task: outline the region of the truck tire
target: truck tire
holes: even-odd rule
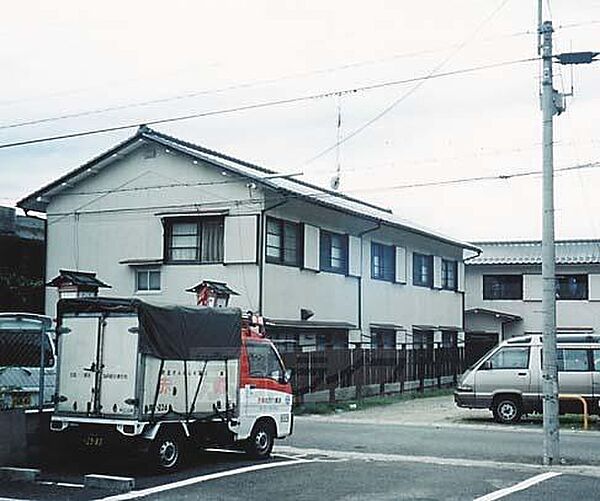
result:
[[[274,444],[275,434],[275,430],[273,424],[268,421],[264,420],[256,423],[253,429],[250,437],[246,442],[245,447],[247,454],[256,459],[267,459],[270,455]]]
[[[517,397],[511,396],[499,396],[494,401],[492,408],[495,421],[502,424],[513,424],[518,422],[522,415],[522,407],[520,402]]]
[[[152,443],[149,451],[152,463],[156,470],[163,472],[173,471],[180,467],[183,461],[184,451],[184,442],[183,438],[180,434],[169,431],[165,431],[157,436]]]

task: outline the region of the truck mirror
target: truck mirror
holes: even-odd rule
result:
[[[486,370],[490,370],[493,368],[490,360],[487,360],[482,364],[481,369]]]
[[[291,380],[292,373],[292,369],[286,369],[286,370],[283,377],[283,382],[286,384],[290,382]]]

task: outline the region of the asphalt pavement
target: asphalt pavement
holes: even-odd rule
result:
[[[5,482],[0,485],[0,498],[46,500],[57,499],[123,501],[129,499],[159,499],[262,500],[266,499],[335,500],[381,499],[446,500],[543,500],[600,499],[600,455],[594,453],[600,443],[600,432],[564,432],[560,440],[567,465],[549,470],[541,466],[542,435],[539,430],[510,427],[483,429],[477,426],[449,426],[359,422],[344,422],[335,418],[301,417],[296,420],[293,437],[278,442],[273,458],[260,462],[249,460],[244,454],[222,451],[202,452],[194,455],[183,469],[170,475],[151,475],[142,466],[118,460],[94,457],[64,465],[44,464],[41,482],[30,484]],[[107,490],[88,489],[82,486],[85,472],[135,477],[135,490],[121,495]]]

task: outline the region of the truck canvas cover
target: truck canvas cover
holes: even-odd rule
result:
[[[224,360],[238,357],[241,344],[241,310],[236,308],[185,307],[181,306],[161,306],[147,303],[138,299],[92,297],[94,298],[61,299],[58,304],[58,314],[60,319],[66,313],[78,314],[83,313],[104,313],[110,316],[128,314],[137,315],[139,323],[139,352],[164,360]]]

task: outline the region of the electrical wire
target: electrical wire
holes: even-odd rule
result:
[[[483,27],[507,4],[509,0],[502,0],[496,8],[482,20],[473,32],[462,42],[461,42],[451,54],[445,58],[430,71],[426,77],[418,81],[413,87],[396,99],[389,105],[373,117],[355,129],[333,145],[326,148],[310,158],[300,165],[301,168],[306,166],[334,150],[351,139],[355,137],[385,116],[413,94],[429,80],[439,75],[439,71],[455,57],[467,44],[471,42]]]
[[[493,63],[424,76],[384,82],[362,86],[276,100],[266,101],[233,107],[195,113],[147,121],[140,121],[127,124],[50,136],[0,144],[0,149],[10,148],[67,139],[112,132],[138,127],[142,125],[152,125],[163,124],[210,116],[219,115],[283,105],[325,98],[338,95],[350,94],[410,83],[470,73],[513,65],[538,61],[540,57],[531,57],[520,59]]]

